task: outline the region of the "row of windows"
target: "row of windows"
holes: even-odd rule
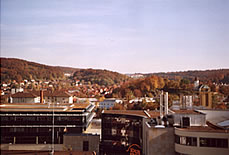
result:
[[[57,98],[55,97],[47,97],[47,99],[55,99],[56,102],[57,100]],[[70,98],[62,98],[62,100],[68,100]],[[60,98],[59,97],[59,99],[60,99]]]
[[[175,143],[184,145],[193,146],[197,146],[197,138],[195,137],[187,137],[179,136],[175,135]]]
[[[1,117],[1,121],[52,121],[53,117],[52,119],[52,116],[48,117],[30,117],[26,116],[28,117]],[[82,118],[76,117],[55,117],[55,121],[80,121],[81,119]]]
[[[35,143],[42,144],[51,144],[52,142],[52,137],[50,136],[38,136],[40,137],[32,136],[23,136],[19,137],[9,136],[1,136],[1,143],[4,144],[10,143],[14,144],[12,143],[21,144],[37,144]],[[59,136],[60,137],[56,137],[55,135],[54,139],[54,143],[56,144],[60,144],[63,143],[63,138]]]
[[[27,127],[22,128],[24,127],[17,127],[13,128],[13,127],[11,128],[3,128],[2,127],[1,132],[6,133],[11,132],[15,132],[30,133],[34,133],[47,132],[51,132],[52,130],[52,128],[43,128]],[[64,132],[64,128],[55,128],[55,132]]]
[[[228,139],[224,139],[212,138],[200,138],[200,146],[203,147],[215,147],[224,148],[228,148]]]
[[[200,137],[199,144],[200,147],[211,147],[224,148],[228,148],[228,139],[218,138],[206,138]],[[184,145],[193,146],[197,146],[197,138],[195,137],[189,137],[179,136],[175,135],[175,143]]]

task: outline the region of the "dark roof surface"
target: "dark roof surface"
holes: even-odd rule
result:
[[[36,151],[20,150],[1,150],[1,154],[4,155],[12,155],[10,154],[15,155],[36,155],[34,154],[39,155],[50,155],[50,152],[48,151]],[[88,151],[83,151],[85,152],[81,151],[56,151],[55,150],[54,155],[70,155],[68,154],[75,155],[93,155],[93,153]]]
[[[177,114],[202,114],[205,115],[203,113],[193,110],[172,110]]]
[[[184,130],[185,132],[185,130],[189,131],[198,132],[218,132],[225,133],[229,133],[229,131],[227,130],[219,129],[215,129],[211,127],[207,126],[191,126],[193,127],[181,128],[175,128],[179,130]]]
[[[136,116],[145,117],[149,118],[149,115],[148,117],[147,113],[150,115],[150,118],[156,118],[156,117],[160,116],[160,113],[155,111],[151,111],[137,110],[104,110],[103,113],[106,114],[114,114],[127,115]]]

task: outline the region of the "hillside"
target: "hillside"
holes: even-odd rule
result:
[[[199,79],[199,80],[207,82],[208,81],[214,82],[217,83],[225,83],[229,84],[229,69],[220,69],[216,70],[212,70],[198,71],[199,70],[192,71],[174,72],[161,73],[157,73],[147,74],[149,76],[154,75],[169,79],[174,80],[178,78],[185,79],[189,79],[187,80],[193,81],[197,76]]]
[[[1,82],[6,82],[10,80],[22,81],[24,79],[46,80],[61,79],[65,78],[64,77],[64,73],[67,73],[74,74],[73,78],[82,81],[89,82],[89,80],[92,84],[107,85],[105,86],[119,83],[129,78],[125,75],[119,73],[106,70],[83,69],[72,68],[70,67],[53,66],[49,66],[45,65],[20,59],[10,58],[0,58],[1,62]]]
[[[11,58],[1,58],[1,82],[5,82],[9,80],[12,80],[21,81],[24,79],[46,80],[58,79],[62,79],[64,76],[64,74],[62,70],[58,67],[49,66],[33,62],[31,62],[19,59]]]
[[[83,69],[76,71],[73,75],[73,77],[74,79],[86,82],[91,82],[91,84],[96,84],[103,85],[107,86],[119,83],[129,79],[127,76],[119,73],[106,70],[92,69]]]

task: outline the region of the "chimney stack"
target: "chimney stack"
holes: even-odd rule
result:
[[[164,94],[163,90],[160,95],[160,115],[161,119],[163,116],[168,114],[168,92],[165,92]]]
[[[165,110],[164,114],[167,115],[168,113],[168,92],[165,92],[164,95],[164,112]]]
[[[44,99],[43,96],[44,98],[43,91],[44,90],[40,90],[40,103],[44,103]]]
[[[163,115],[163,90],[160,95],[160,116],[162,119]]]

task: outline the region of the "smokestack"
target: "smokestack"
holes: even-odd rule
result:
[[[164,107],[165,113],[163,114],[167,115],[168,113],[168,92],[165,92],[164,97]]]
[[[180,94],[180,107],[181,109],[185,109],[185,96],[182,94]]]
[[[160,116],[162,119],[163,115],[163,90],[160,95]]]
[[[186,109],[187,100],[187,96],[183,96],[182,99],[182,109]]]
[[[44,101],[43,96],[44,98],[43,94],[43,90],[40,90],[40,103],[43,103]]]

